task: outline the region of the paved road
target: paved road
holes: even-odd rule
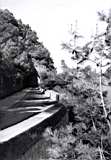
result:
[[[16,94],[5,99],[0,101],[0,130],[2,130],[6,128],[16,124],[35,115],[39,114],[44,111],[50,109],[56,102],[56,100],[52,100],[50,97],[50,94],[45,94],[40,91],[41,90],[31,88],[30,89],[26,89]]]

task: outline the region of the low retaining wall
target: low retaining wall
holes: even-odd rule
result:
[[[12,94],[13,94],[23,89],[23,88],[32,87],[38,86],[37,79],[35,75],[31,74],[27,76],[21,76],[18,78],[15,77],[17,76],[4,76],[0,75],[0,99],[4,98],[11,95]]]
[[[16,79],[14,78],[16,77],[8,77],[0,76],[0,99],[1,99],[14,93],[22,89],[23,89],[23,79],[22,78]]]
[[[68,115],[64,106],[60,104],[58,104],[62,106],[61,107],[55,114],[45,120],[41,123],[27,131],[28,132],[23,133],[7,142],[0,144],[0,160],[14,160],[18,158],[22,155],[33,145],[42,138],[42,134],[46,128],[47,127],[57,128],[58,127],[67,123],[68,121]]]

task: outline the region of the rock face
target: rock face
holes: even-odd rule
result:
[[[53,60],[51,59],[49,51],[47,50],[41,42],[39,42],[36,32],[31,30],[31,26],[23,24],[21,20],[16,20],[12,13],[11,13],[7,10],[0,10],[0,98],[2,98],[21,89],[25,87],[32,86],[36,86],[37,84],[37,78],[38,74],[36,70],[32,61],[32,59],[36,60],[34,62],[38,63],[46,67],[46,71],[54,71],[55,69],[53,64]]]

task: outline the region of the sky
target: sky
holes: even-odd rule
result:
[[[50,52],[59,73],[61,70],[61,59],[64,59],[69,66],[73,66],[75,64],[71,61],[69,53],[63,50],[62,51],[61,43],[69,40],[69,32],[71,25],[75,26],[75,22],[77,19],[77,24],[78,32],[84,36],[88,40],[89,37],[95,33],[96,24],[98,20],[97,11],[102,11],[102,10],[106,12],[111,8],[111,0],[18,0],[20,1],[14,0],[0,0],[0,8],[4,9],[8,9],[14,14],[15,18],[20,19],[22,20],[24,24],[29,24],[33,30],[35,30],[40,40]],[[106,27],[105,25],[101,23],[99,27],[101,31]]]

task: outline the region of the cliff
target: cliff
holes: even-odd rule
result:
[[[12,13],[11,13],[7,10],[0,10],[0,98],[2,98],[23,88],[35,85],[37,85],[36,79],[37,73],[35,69],[35,65],[37,66],[41,66],[44,68],[44,72],[55,72],[54,64],[49,52],[39,40],[35,31],[33,31],[29,25],[27,25],[23,24],[21,20],[16,20]]]

